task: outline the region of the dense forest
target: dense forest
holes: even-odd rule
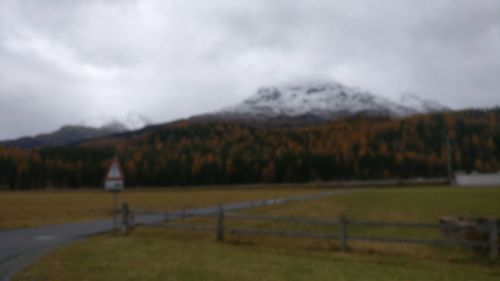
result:
[[[500,109],[486,110],[473,110],[416,116],[401,119],[356,117],[347,118],[313,126],[297,128],[271,128],[234,123],[212,122],[177,122],[128,136],[94,140],[77,146],[42,148],[27,150],[0,147],[0,187],[18,189],[53,187],[101,187],[106,168],[111,158],[117,154],[122,164],[128,186],[153,186],[194,185],[295,182],[364,179],[400,179],[420,177],[446,177],[448,153],[446,142],[450,141],[453,166],[455,170],[489,172],[498,171],[500,167]]]

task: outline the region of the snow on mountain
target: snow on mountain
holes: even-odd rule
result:
[[[152,123],[150,119],[142,115],[135,113],[129,113],[122,116],[117,117],[103,116],[96,116],[85,120],[80,122],[83,126],[97,128],[109,128],[116,127],[114,128],[123,127],[125,128],[121,131],[136,130],[144,128]]]
[[[349,87],[333,82],[325,83],[323,82],[260,88],[253,96],[236,105],[225,108],[211,115],[213,117],[246,119],[244,118],[260,119],[286,117],[297,118],[303,116],[307,116],[319,119],[329,119],[357,114],[399,117],[422,113],[426,113],[447,110],[437,102],[421,99],[412,94],[404,94],[399,103],[357,88]]]
[[[400,99],[400,104],[413,109],[420,113],[428,113],[446,111],[450,109],[436,101],[423,99],[412,93],[404,93]]]

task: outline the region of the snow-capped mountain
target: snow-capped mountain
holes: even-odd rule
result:
[[[418,114],[449,110],[437,102],[422,99],[413,94],[406,94],[402,96],[400,101],[394,101],[357,88],[348,87],[338,83],[330,82],[328,83],[313,83],[267,87],[261,88],[252,96],[238,104],[204,116],[209,119],[265,120],[270,119],[284,119],[288,118],[297,119],[305,118],[310,121],[323,120],[355,115],[400,117]]]

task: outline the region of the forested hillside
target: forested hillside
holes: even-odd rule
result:
[[[399,119],[356,117],[334,121],[320,125],[298,128],[268,128],[232,123],[208,122],[204,123],[180,122],[157,127],[129,137],[101,139],[70,147],[25,150],[0,148],[0,185],[12,189],[51,187],[74,187],[87,186],[100,187],[108,162],[114,155],[118,155],[124,168],[127,186],[155,186],[229,184],[267,182],[294,182],[363,179],[384,179],[426,177],[445,177],[447,172],[447,154],[446,137],[451,141],[454,170],[491,172],[500,170],[500,109],[494,109],[430,114]]]

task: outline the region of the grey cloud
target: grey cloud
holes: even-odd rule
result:
[[[363,0],[324,0],[302,1],[268,0],[229,0],[197,1],[193,0],[63,1],[5,0],[0,3],[0,139],[52,130],[61,125],[100,116],[122,116],[133,111],[149,117],[157,123],[217,109],[235,103],[248,96],[259,86],[308,79],[330,79],[367,89],[393,98],[406,91],[411,91],[428,98],[433,98],[456,108],[500,105],[500,81],[497,77],[500,69],[500,2],[495,0],[470,1],[466,0],[379,1]]]

